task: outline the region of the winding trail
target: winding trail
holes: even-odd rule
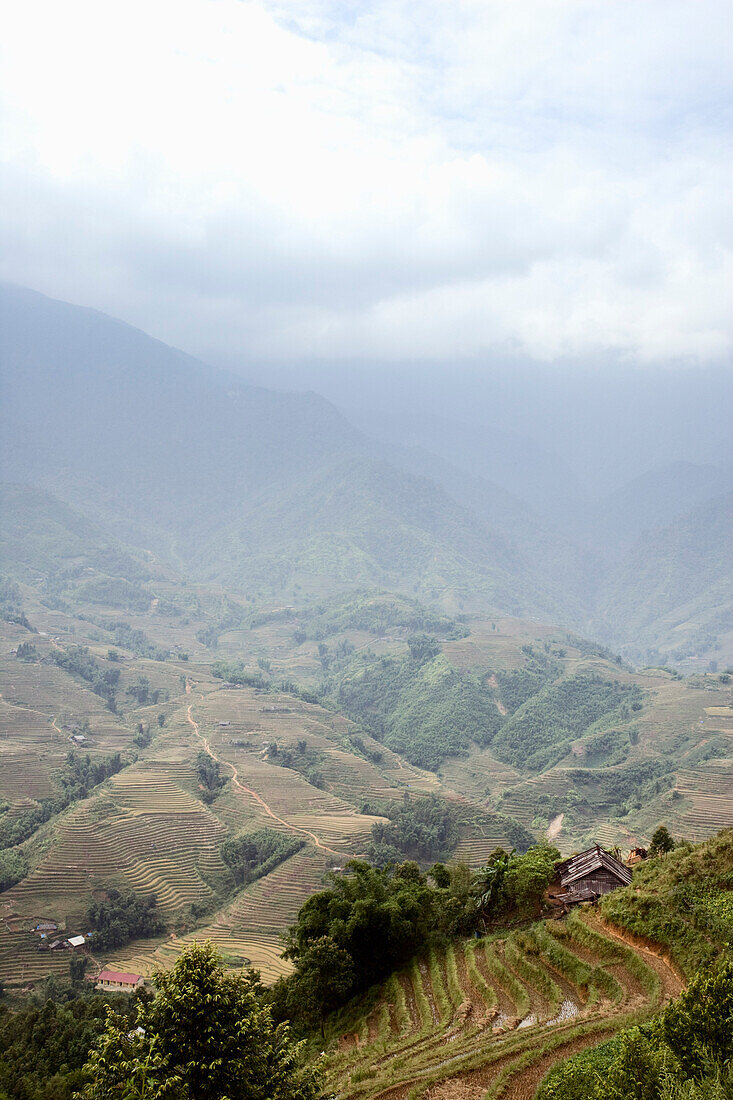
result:
[[[232,773],[231,780],[234,786],[250,796],[264,809],[268,816],[291,831],[299,833],[310,838],[318,849],[336,855],[340,855],[335,850],[325,845],[316,834],[304,828],[293,825],[281,817],[277,815],[260,795],[240,781],[237,768],[232,762],[220,758],[212,748],[209,741],[200,732],[199,725],[192,716],[192,704],[187,707],[187,720],[194,729],[195,734],[200,740],[211,757],[219,763],[231,769]]]

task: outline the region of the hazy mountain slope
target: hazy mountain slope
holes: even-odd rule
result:
[[[0,483],[0,562],[3,569],[26,580],[47,575],[50,571],[87,561],[90,555],[102,551],[108,541],[99,527],[45,491],[26,486]]]
[[[700,659],[719,659],[727,663],[733,658],[729,635],[733,632],[733,493],[728,493],[692,511],[669,527],[659,528],[644,535],[609,580],[598,628],[606,632],[609,640],[624,647],[635,658],[681,660],[694,656]]]
[[[543,448],[532,436],[493,422],[482,424],[439,415],[427,409],[418,399],[412,408],[402,407],[376,410],[362,409],[350,406],[345,411],[350,421],[366,433],[391,444],[419,448],[429,451],[473,477],[478,477],[502,487],[506,494],[522,500],[542,514],[554,514],[560,502],[581,500],[582,490],[570,468],[558,455]]]
[[[185,526],[191,513],[216,514],[234,494],[250,493],[273,481],[283,481],[307,465],[361,446],[359,435],[330,404],[312,394],[278,394],[252,386],[218,372],[128,326],[96,312],[53,301],[28,291],[5,287],[0,294],[0,353],[3,364],[3,464],[6,480],[29,480],[63,489],[63,495],[128,523],[134,516],[158,528]]]
[[[698,465],[686,462],[678,462],[643,473],[596,504],[596,536],[599,542],[613,548],[613,541],[634,542],[643,532],[660,527],[666,527],[676,518],[733,488],[733,470],[710,465]]]
[[[330,404],[312,394],[277,393],[244,384],[99,313],[55,302],[26,290],[5,287],[0,294],[1,354],[4,368],[2,461],[5,478],[45,487],[128,543],[147,546],[208,578],[273,589],[304,579],[318,592],[333,584],[375,583],[418,587],[436,597],[451,586],[512,611],[557,610],[557,599],[545,600],[541,583],[511,536],[512,506],[502,508],[509,533],[459,504],[433,482],[383,462],[380,445],[365,439]]]

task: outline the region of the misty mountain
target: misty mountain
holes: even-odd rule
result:
[[[636,660],[675,662],[696,657],[705,663],[710,659],[730,663],[733,659],[733,492],[703,504],[669,526],[658,528],[643,535],[610,577],[597,618],[597,629]]]
[[[98,569],[88,555],[115,552],[105,575],[121,576],[119,553],[140,565],[149,550],[184,576],[232,585],[251,596],[305,600],[342,589],[374,586],[413,594],[453,610],[494,609],[553,622],[612,644],[641,659],[657,650],[675,660],[717,653],[730,577],[729,498],[709,498],[731,484],[721,464],[668,464],[592,501],[562,458],[509,431],[421,418],[419,410],[404,421],[362,417],[358,427],[318,394],[280,392],[247,383],[233,373],[214,369],[114,319],[15,287],[0,291],[3,425],[0,456],[6,488],[2,499],[6,564],[13,572],[54,570],[67,561]],[[700,500],[704,505],[681,522],[668,523]],[[541,515],[528,498],[544,500]],[[360,430],[371,424],[381,439]]]
[[[486,486],[494,506],[481,514],[458,501],[432,479],[383,458],[384,447],[358,432],[331,404],[316,395],[272,392],[208,367],[126,325],[93,311],[55,302],[26,290],[5,287],[0,297],[4,397],[2,463],[4,479],[43,488],[121,541],[148,548],[193,574],[271,593],[299,584],[305,592],[379,582],[440,598],[450,589],[456,599],[518,612],[562,615],[562,607],[519,544],[517,519],[525,510],[506,493]]]
[[[695,508],[733,488],[733,468],[724,469],[713,465],[698,465],[686,462],[677,462],[641,474],[602,500],[595,508],[595,537],[600,544],[611,546],[616,539],[631,544],[644,532],[669,525],[674,518],[683,516]]]
[[[349,420],[367,434],[395,446],[406,446],[430,453],[467,475],[501,487],[505,493],[543,516],[556,515],[560,505],[564,511],[583,499],[583,489],[568,464],[556,454],[542,447],[530,436],[490,421],[484,424],[434,414],[417,399],[412,409],[403,405],[375,410],[352,406],[344,410]]]

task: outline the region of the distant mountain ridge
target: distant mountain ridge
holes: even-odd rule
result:
[[[184,575],[235,586],[244,593],[305,601],[342,589],[373,586],[402,591],[455,612],[475,608],[552,621],[622,648],[635,660],[659,650],[659,659],[716,658],[727,583],[725,546],[710,547],[711,573],[693,532],[676,540],[653,529],[696,503],[711,510],[705,527],[717,531],[715,493],[727,486],[728,471],[682,463],[641,477],[596,506],[584,499],[560,461],[510,433],[482,440],[480,430],[434,439],[438,455],[423,443],[425,431],[408,425],[402,442],[394,424],[390,442],[379,442],[352,425],[331,403],[316,394],[270,391],[205,364],[99,312],[55,301],[29,290],[2,285],[0,289],[0,355],[3,367],[0,460],[3,480],[51,493],[57,503],[39,508],[50,524],[45,536],[22,510],[33,507],[30,496],[14,498],[16,533],[29,529],[37,542],[69,541],[60,509],[65,504],[94,526],[94,541],[111,540],[152,551]],[[537,497],[553,484],[545,517],[514,492],[534,479]],[[685,596],[694,562],[699,565],[694,597]],[[667,557],[671,568],[655,574],[653,564]],[[505,484],[483,476],[502,469]],[[667,597],[658,589],[665,574],[671,587]],[[670,625],[676,607],[684,625]],[[567,480],[566,500],[556,494]]]
[[[298,584],[318,592],[333,586],[375,582],[422,588],[435,599],[454,584],[468,597],[516,612],[553,608],[553,599],[544,600],[541,578],[530,576],[511,534],[510,508],[505,508],[508,532],[470,511],[430,480],[382,459],[381,447],[354,429],[335,408],[317,395],[269,392],[206,366],[128,326],[93,311],[53,302],[34,292],[5,287],[0,295],[4,397],[2,463],[4,479],[44,487],[122,540],[147,547],[208,578],[274,590]]]

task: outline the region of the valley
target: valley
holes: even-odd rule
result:
[[[729,792],[733,781],[733,710],[730,684],[711,674],[687,678],[659,669],[635,671],[592,645],[555,628],[512,618],[451,617],[395,595],[365,592],[305,608],[253,607],[236,594],[185,583],[152,563],[145,605],[137,594],[133,606],[100,601],[131,597],[123,579],[87,565],[50,593],[19,579],[9,586],[0,634],[0,666],[3,682],[0,773],[5,853],[19,853],[25,873],[0,896],[0,975],[6,985],[22,987],[69,968],[65,954],[38,951],[30,927],[50,918],[68,935],[82,928],[88,907],[112,888],[155,899],[164,934],[93,953],[94,963],[144,973],[173,960],[191,939],[211,938],[234,965],[254,965],[268,982],[287,971],[279,938],[330,869],[371,851],[375,825],[391,840],[390,809],[432,798],[448,810],[452,832],[448,848],[425,848],[421,860],[448,857],[479,867],[497,847],[522,849],[549,831],[564,854],[595,841],[625,849],[645,842],[662,819],[675,834],[696,840],[733,821]],[[225,840],[264,829],[287,835],[303,846],[263,876],[238,888],[221,854]],[[69,752],[97,762],[120,753],[122,768],[94,788],[35,823],[33,817],[56,793]],[[549,759],[507,755],[501,733],[516,726],[511,745],[547,720],[563,730]],[[201,784],[200,753],[218,770],[214,789]],[[581,684],[581,708],[572,721],[571,695],[557,696]],[[443,732],[438,743],[432,726],[438,712]],[[415,854],[410,847],[391,850],[398,859]],[[565,698],[560,727],[556,699]]]

